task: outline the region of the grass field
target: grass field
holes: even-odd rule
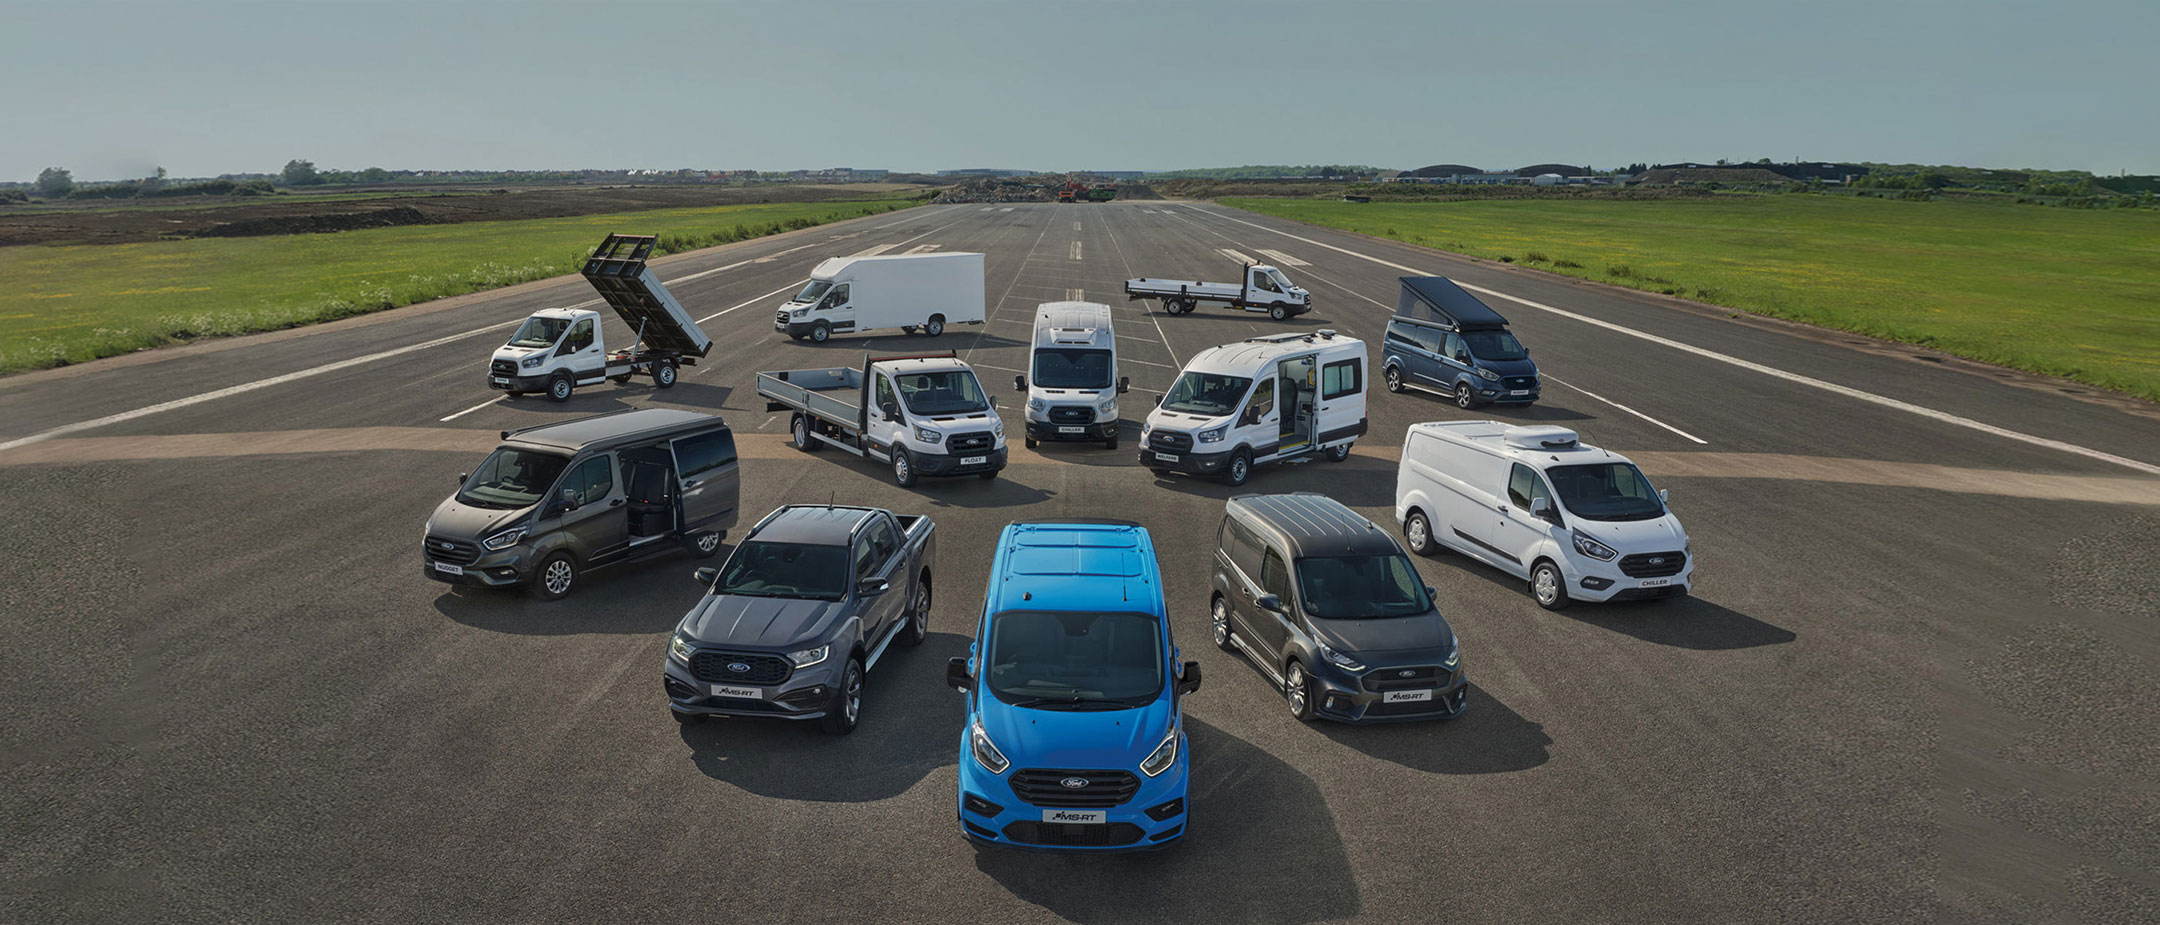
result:
[[[1771,195],[1687,201],[1474,201],[1443,203],[1365,203],[1287,199],[1223,199],[1224,204],[1248,210],[1700,301],[1930,347],[1977,360],[2047,374],[2160,400],[2160,214],[2149,210],[2078,210],[1970,200],[1923,202],[1807,195]]]
[[[0,247],[0,373],[74,363],[196,337],[232,335],[316,322],[575,272],[590,249],[609,232],[660,234],[663,252],[682,251],[903,208],[921,200],[889,199],[731,205],[558,218],[416,226],[269,237],[219,238],[106,245]]]

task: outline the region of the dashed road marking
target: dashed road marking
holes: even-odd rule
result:
[[[1241,252],[1230,248],[1217,248],[1218,252],[1221,253],[1233,261],[1243,264],[1255,264],[1260,262],[1252,257]]]
[[[933,252],[942,246],[938,244],[925,244],[919,245],[904,252],[904,254],[909,255]]]
[[[1624,404],[1546,374],[1542,376],[1546,381],[1556,383],[1581,393],[1591,398],[1638,417],[1652,424],[1699,444],[1707,445],[1708,441],[1702,439]]]
[[[1083,246],[1081,241],[1075,241],[1071,243],[1069,250],[1069,260],[1078,261],[1083,259]]]
[[[1268,257],[1278,266],[1304,267],[1311,265],[1306,261],[1278,250],[1258,249],[1259,253]]]
[[[883,244],[871,247],[852,255],[856,257],[866,257],[879,255],[897,246],[896,244]]]

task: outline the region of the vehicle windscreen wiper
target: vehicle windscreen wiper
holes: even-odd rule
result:
[[[1014,707],[1074,707],[1086,705],[1090,708],[1104,708],[1119,709],[1130,708],[1132,705],[1119,700],[1075,696],[1062,698],[1048,697],[1031,698],[1015,702]]]

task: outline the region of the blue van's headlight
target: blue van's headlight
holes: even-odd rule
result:
[[[995,775],[1000,774],[1010,766],[1010,762],[996,747],[978,722],[970,726],[970,746],[974,759],[986,770]]]
[[[1485,368],[1479,367],[1475,371],[1480,377],[1488,381],[1499,381],[1502,377],[1497,373]]]
[[[1172,722],[1165,737],[1154,751],[1140,763],[1140,770],[1149,777],[1158,776],[1172,766],[1178,757],[1179,729],[1178,724]]]

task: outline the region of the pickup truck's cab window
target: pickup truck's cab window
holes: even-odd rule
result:
[[[898,543],[890,523],[880,516],[863,531],[861,542],[869,554],[868,572],[858,571],[858,575],[865,577],[879,573],[897,550]]]

